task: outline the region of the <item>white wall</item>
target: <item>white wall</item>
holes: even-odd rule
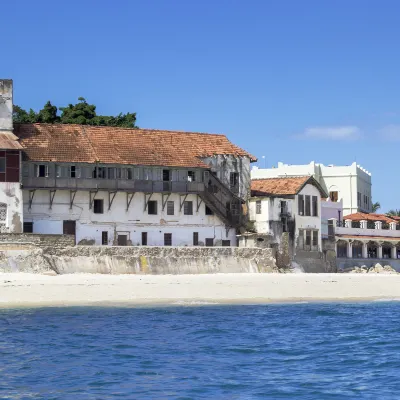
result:
[[[35,194],[31,210],[28,206],[29,192],[24,190],[24,205],[25,221],[33,221],[33,233],[62,233],[64,220],[77,220],[76,235],[78,244],[81,240],[94,240],[96,244],[101,244],[101,232],[108,231],[109,244],[113,243],[116,232],[127,232],[133,245],[141,243],[141,232],[148,232],[148,245],[164,245],[164,233],[172,233],[172,244],[178,246],[193,245],[193,232],[198,232],[200,244],[204,243],[206,238],[215,238],[214,245],[220,245],[221,240],[230,240],[232,245],[236,245],[236,234],[235,229],[229,229],[227,236],[225,226],[218,217],[205,215],[205,206],[202,202],[197,213],[197,195],[188,195],[186,201],[193,201],[193,215],[184,215],[183,210],[179,211],[181,198],[178,194],[172,194],[168,200],[175,202],[175,215],[167,215],[167,206],[162,212],[162,194],[153,194],[150,200],[158,200],[158,215],[148,215],[148,211],[144,211],[145,203],[144,193],[136,193],[133,198],[128,211],[126,211],[126,194],[122,192],[117,192],[109,212],[108,209],[108,192],[100,191],[96,194],[96,199],[104,199],[104,214],[96,214],[89,207],[89,191],[77,191],[72,210],[69,209],[70,191],[60,190],[56,192],[52,209],[49,208],[49,191],[37,190]]]
[[[23,200],[22,191],[19,183],[3,182],[0,185],[0,203],[3,203],[7,205],[6,219],[5,224],[5,232],[14,233],[18,233],[22,232],[23,224]]]
[[[13,127],[12,115],[13,107],[13,86],[11,80],[4,79],[0,79],[0,130],[8,131],[12,131]]]

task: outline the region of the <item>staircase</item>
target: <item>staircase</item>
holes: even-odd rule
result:
[[[216,177],[208,171],[204,171],[204,184],[205,188],[203,192],[199,193],[200,196],[207,206],[228,226],[235,228],[240,228],[243,224],[244,220],[242,210],[242,205],[243,201],[236,195]]]

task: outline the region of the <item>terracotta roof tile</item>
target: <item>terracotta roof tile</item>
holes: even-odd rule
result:
[[[367,221],[371,221],[375,222],[379,221],[389,223],[394,222],[398,222],[398,219],[394,218],[392,218],[384,214],[369,213],[365,213],[359,212],[357,213],[351,214],[343,217],[343,220],[360,221],[364,220]]]
[[[251,161],[256,161],[255,157],[232,143],[224,135],[141,129],[134,129],[110,127],[97,127],[84,125],[42,124],[16,124],[13,131],[19,138],[25,154],[24,159],[38,161],[73,162],[139,165],[189,167],[208,167],[200,158],[216,155],[232,155],[249,157]]]
[[[260,179],[256,179],[251,181],[251,192],[252,196],[284,195],[294,195],[298,193],[304,185],[310,178],[310,176],[302,176],[300,177],[274,178]]]

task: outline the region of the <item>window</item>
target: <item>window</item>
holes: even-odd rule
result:
[[[108,168],[107,169],[107,178],[110,179],[115,179],[115,168],[110,168],[112,167]]]
[[[35,165],[35,176],[38,177],[47,177],[49,176],[48,169],[48,165],[40,164],[42,165]]]
[[[305,215],[307,216],[311,216],[311,197],[308,195],[306,195],[305,198]]]
[[[318,246],[318,231],[314,230],[313,232],[312,230],[312,242],[313,246]]]
[[[125,171],[121,168],[115,168],[116,178],[117,179],[121,179],[123,178],[123,174]]]
[[[102,234],[102,245],[108,245],[108,233],[107,231],[103,231]]]
[[[191,182],[195,182],[196,178],[195,180],[195,171],[188,171],[188,181]]]
[[[163,181],[170,181],[170,170],[168,170],[164,169],[163,172]]]
[[[172,246],[172,234],[170,233],[164,233],[164,246]]]
[[[317,217],[318,215],[318,197],[316,196],[312,196],[312,216]]]
[[[205,245],[208,247],[213,247],[214,245],[214,239],[212,238],[206,238],[205,241]]]
[[[70,178],[74,178],[78,177],[76,175],[77,170],[76,172],[76,167],[74,166],[69,166],[69,176]]]
[[[104,200],[102,199],[94,199],[93,205],[93,209],[94,213],[99,214],[103,214],[104,212]]]
[[[222,240],[222,246],[225,247],[230,247],[230,240]]]
[[[347,244],[343,242],[338,242],[337,247],[337,257],[340,258],[346,258],[347,256]]]
[[[191,201],[184,201],[184,215],[193,215],[193,202]]]
[[[23,232],[26,233],[33,233],[33,222],[24,222],[23,227]]]
[[[261,200],[257,200],[256,203],[256,214],[261,214],[262,212],[262,204]]]
[[[92,176],[95,179],[106,179],[107,173],[107,171],[105,167],[98,167],[93,169]]]
[[[141,235],[141,241],[143,246],[147,246],[147,232],[142,232]]]
[[[282,232],[288,232],[287,218],[286,217],[282,217],[281,219],[282,227]]]
[[[357,201],[358,207],[361,207],[361,193],[359,192],[357,192]]]
[[[307,246],[311,246],[311,232],[310,230],[306,230],[306,241],[305,245]]]
[[[233,187],[237,186],[239,181],[239,174],[236,172],[231,172],[230,175],[230,186]]]
[[[332,191],[329,193],[329,197],[332,202],[338,202],[338,191]]]
[[[118,246],[127,246],[127,235],[122,235],[118,234],[117,240],[118,244]]]
[[[198,246],[199,244],[199,233],[197,232],[193,232],[193,244],[194,246]]]
[[[299,195],[298,198],[298,209],[299,215],[304,215],[304,197],[303,195]]]
[[[125,168],[124,171],[123,179],[127,179],[129,180],[133,179],[133,175],[132,170],[131,168]]]
[[[174,215],[174,201],[167,201],[167,215]]]
[[[151,215],[157,215],[157,201],[148,201],[148,214]]]
[[[5,173],[6,171],[6,161],[5,157],[1,157],[0,160],[0,171],[1,173]]]
[[[206,205],[205,208],[205,215],[214,215],[213,211]]]
[[[280,202],[281,214],[287,214],[288,210],[287,207],[287,203],[286,201],[282,201]]]

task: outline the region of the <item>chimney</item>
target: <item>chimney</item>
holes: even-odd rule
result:
[[[12,117],[13,109],[13,81],[10,79],[0,79],[0,131],[6,131],[13,132],[13,121]]]

